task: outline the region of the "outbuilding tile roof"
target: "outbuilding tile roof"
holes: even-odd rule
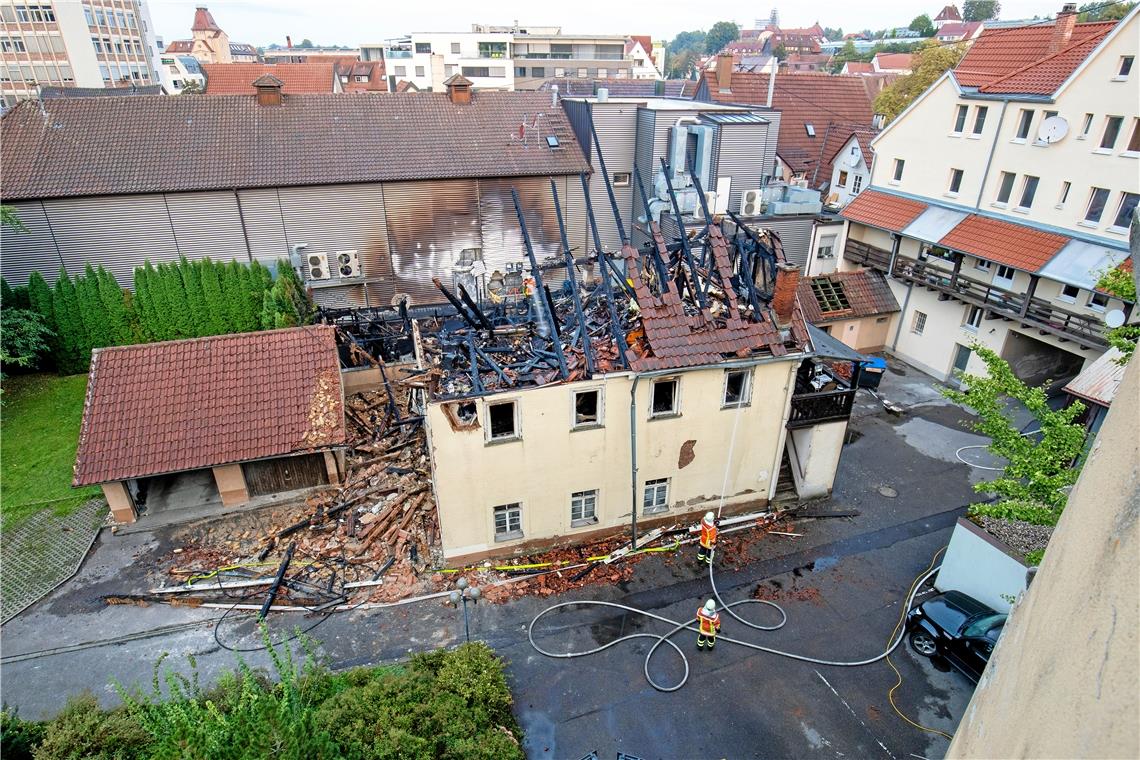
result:
[[[206,78],[205,95],[224,95],[255,94],[255,89],[252,83],[265,75],[275,77],[283,83],[283,94],[317,94],[334,92],[334,61],[312,63],[290,63],[274,64],[252,63],[201,64]]]
[[[330,448],[345,443],[343,397],[334,327],[323,325],[101,349],[93,351],[73,484],[79,486],[137,478]]]
[[[909,70],[912,66],[914,54],[906,53],[878,53],[874,58],[873,65],[877,65],[877,69],[882,70]]]
[[[875,269],[862,269],[856,271],[831,273],[801,280],[798,285],[798,294],[804,317],[810,324],[825,324],[833,321],[899,312],[900,308],[883,274]],[[833,293],[839,297],[839,303],[829,295]]]
[[[774,86],[772,107],[781,112],[778,140],[778,153],[797,172],[814,173],[829,122],[871,125],[873,117],[872,101],[861,76],[833,75],[815,72],[790,72],[778,74]],[[739,71],[732,72],[730,89],[726,92],[719,87],[715,71],[704,71],[703,75],[709,98],[712,102],[763,105],[767,102],[768,74]],[[814,136],[806,128],[810,123]]]
[[[40,104],[25,100],[0,118],[0,164],[5,168],[0,193],[5,201],[38,198],[452,178],[575,175],[589,168],[561,108],[551,108],[549,95],[539,92],[475,92],[469,105],[452,104],[445,93],[416,92],[368,97],[344,94],[285,96],[281,105],[258,106],[256,96],[146,96],[123,98],[58,99]],[[542,133],[558,136],[560,147],[552,150],[543,139],[518,140],[520,124],[532,124],[539,113]]]
[[[875,70],[871,62],[849,61],[845,63],[845,73],[850,74],[866,74],[873,73]]]
[[[862,192],[842,210],[841,215],[852,221],[896,232],[900,231],[926,210],[927,204],[914,200],[893,195],[870,189]]]
[[[966,87],[980,87],[1031,66],[1050,56],[1050,46],[1054,32],[1054,24],[1035,23],[1026,26],[987,28],[977,37],[954,70],[954,75],[959,84]],[[1076,23],[1069,39],[1069,48],[1083,41],[1100,41],[1118,22]]]
[[[1070,238],[1012,222],[974,215],[966,217],[941,239],[939,245],[1035,274],[1068,243]]]

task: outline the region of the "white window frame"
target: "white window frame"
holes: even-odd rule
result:
[[[1057,297],[1057,300],[1071,304],[1075,303],[1080,293],[1080,288],[1074,285],[1063,283]],[[1075,291],[1072,295],[1068,295],[1065,290],[1070,288]]]
[[[1093,113],[1085,113],[1084,116],[1081,132],[1076,139],[1081,140],[1087,139],[1090,134],[1093,123],[1095,117]]]
[[[1032,122],[1035,113],[1033,109],[1021,109],[1016,127],[1015,135],[1011,142],[1022,144],[1027,142],[1031,133]]]
[[[492,529],[495,542],[501,542],[522,539],[525,535],[522,524],[522,502],[514,502],[492,507]],[[500,531],[498,516],[501,509],[504,516],[504,530]],[[517,527],[511,528],[513,522]]]
[[[1067,202],[1068,197],[1071,190],[1072,183],[1069,181],[1062,181],[1061,192],[1058,202],[1055,204],[1055,208],[1059,210],[1063,209]]]
[[[1122,191],[1115,211],[1112,217],[1112,222],[1107,229],[1111,232],[1116,232],[1127,233],[1129,226],[1127,223],[1123,226],[1116,223],[1123,210],[1124,205],[1129,195],[1138,195],[1135,193],[1130,193],[1126,191]]]
[[[602,386],[575,389],[571,394],[570,400],[571,404],[570,414],[571,416],[571,430],[580,430],[604,427],[604,390]],[[577,404],[578,396],[587,393],[597,393],[597,420],[578,422]]]
[[[860,193],[862,189],[863,175],[859,173],[855,173],[853,176],[852,183],[851,194],[856,195]]]
[[[975,114],[969,137],[976,139],[980,138],[984,132],[985,123],[988,117],[988,106],[977,106],[975,110]]]
[[[837,187],[846,187],[847,181],[849,177],[849,173],[845,170],[840,170],[837,180]]]
[[[1017,173],[1012,172],[1002,171],[999,174],[997,191],[993,205],[1000,208],[1006,208],[1011,200]],[[1008,188],[1006,183],[1008,177]],[[1005,196],[1003,200],[1003,193]]]
[[[1120,115],[1106,115],[1101,135],[1101,139],[1098,143],[1098,147],[1093,152],[1099,154],[1110,154],[1114,151],[1122,133],[1124,125],[1124,117]],[[1119,126],[1111,143],[1106,147],[1104,143],[1108,136],[1110,128],[1114,121],[1119,119]]]
[[[905,159],[895,158],[894,162],[892,178],[890,181],[891,184],[898,184],[901,182],[905,168]]]
[[[669,510],[669,500],[670,478],[664,478],[646,480],[643,490],[642,508],[641,513],[645,515],[658,514]]]
[[[1133,68],[1135,68],[1135,55],[1121,55],[1118,60],[1117,73],[1113,76],[1112,81],[1127,81]],[[1124,72],[1126,64],[1129,70]]]
[[[1026,175],[1023,178],[1018,204],[1013,210],[1023,212],[1029,211],[1036,199],[1036,194],[1040,186],[1040,176]],[[1025,204],[1026,198],[1026,194],[1029,190],[1032,181],[1033,186],[1032,195],[1028,199],[1028,205]]]
[[[968,331],[976,333],[980,328],[984,314],[984,310],[981,306],[969,305],[966,312],[966,318],[961,327]]]
[[[681,385],[679,376],[658,378],[653,381],[650,386],[650,394],[649,405],[650,419],[659,419],[677,417],[681,415],[680,406],[680,387]],[[674,384],[673,402],[672,407],[669,411],[663,411],[659,412],[654,410],[654,403],[655,391],[658,385],[669,383]]]
[[[983,271],[989,271],[991,268],[991,262],[987,260],[979,258],[975,258],[974,268]]]
[[[1016,275],[1016,269],[1007,265],[999,264],[992,280],[993,284],[1009,288],[1012,288]],[[1008,277],[1005,276],[1004,272],[1010,272]]]
[[[1105,210],[1108,208],[1108,203],[1111,193],[1107,188],[1091,187],[1089,198],[1085,210],[1079,225],[1091,227],[1097,227],[1103,219]],[[1099,213],[1096,219],[1089,219],[1088,217],[1094,201],[1097,197],[1098,191],[1104,192],[1104,200]]]
[[[917,335],[923,335],[927,321],[928,315],[924,312],[917,310],[913,313],[912,321],[911,332]]]
[[[951,132],[952,136],[959,136],[964,133],[968,117],[969,108],[968,105],[958,104],[955,116],[954,126]]]
[[[961,186],[964,179],[964,170],[960,168],[950,168],[950,174],[948,188],[945,194],[950,197],[957,197],[961,190]]]
[[[612,187],[628,187],[631,183],[631,172],[615,172],[611,175]]]
[[[486,421],[485,430],[486,444],[495,444],[521,440],[522,436],[518,399],[504,399],[502,400],[488,400],[484,402],[483,417]],[[492,407],[504,406],[509,404],[512,408],[513,422],[513,430],[510,435],[492,435]]]
[[[753,369],[742,369],[736,370],[730,369],[725,371],[722,387],[722,409],[734,409],[751,406],[752,379],[753,373]],[[740,400],[729,402],[727,396],[729,378],[734,375],[742,375],[744,379],[741,391],[741,395]]]
[[[1105,312],[1108,306],[1110,297],[1107,294],[1096,291],[1090,291],[1090,294],[1086,304],[1088,309],[1098,312]],[[1096,302],[1099,300],[1103,300],[1103,304]]]
[[[1133,128],[1128,136],[1128,140],[1120,154],[1121,156],[1131,158],[1140,157],[1140,118],[1133,118]],[[1137,143],[1137,150],[1131,149],[1134,141]]]
[[[597,515],[597,506],[599,493],[598,489],[588,489],[571,493],[570,506],[570,524],[572,528],[584,527],[597,524],[599,521]]]
[[[819,245],[817,251],[817,258],[824,259],[831,259],[835,257],[834,249],[839,236],[837,234],[821,236]]]
[[[461,43],[457,42],[450,43],[451,54],[456,55],[461,54]]]

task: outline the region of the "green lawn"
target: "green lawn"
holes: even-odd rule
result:
[[[71,513],[85,500],[100,493],[98,488],[74,489],[70,486],[86,387],[87,375],[57,376],[49,373],[8,377],[3,383],[2,405],[0,409],[0,515],[5,529],[13,527],[41,509],[51,509],[58,515]]]

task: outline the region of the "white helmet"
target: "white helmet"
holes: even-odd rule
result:
[[[715,611],[715,604],[714,600],[710,599],[706,601],[703,609],[706,614],[713,614]]]
[[[714,523],[715,519],[714,513],[710,511],[707,511],[703,519],[704,522],[710,524]]]

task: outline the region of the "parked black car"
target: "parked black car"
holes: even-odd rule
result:
[[[925,601],[908,613],[907,620],[910,642],[915,651],[926,657],[941,656],[975,682],[979,679],[1003,629],[1007,616],[995,611],[976,599],[957,591],[948,591]]]

